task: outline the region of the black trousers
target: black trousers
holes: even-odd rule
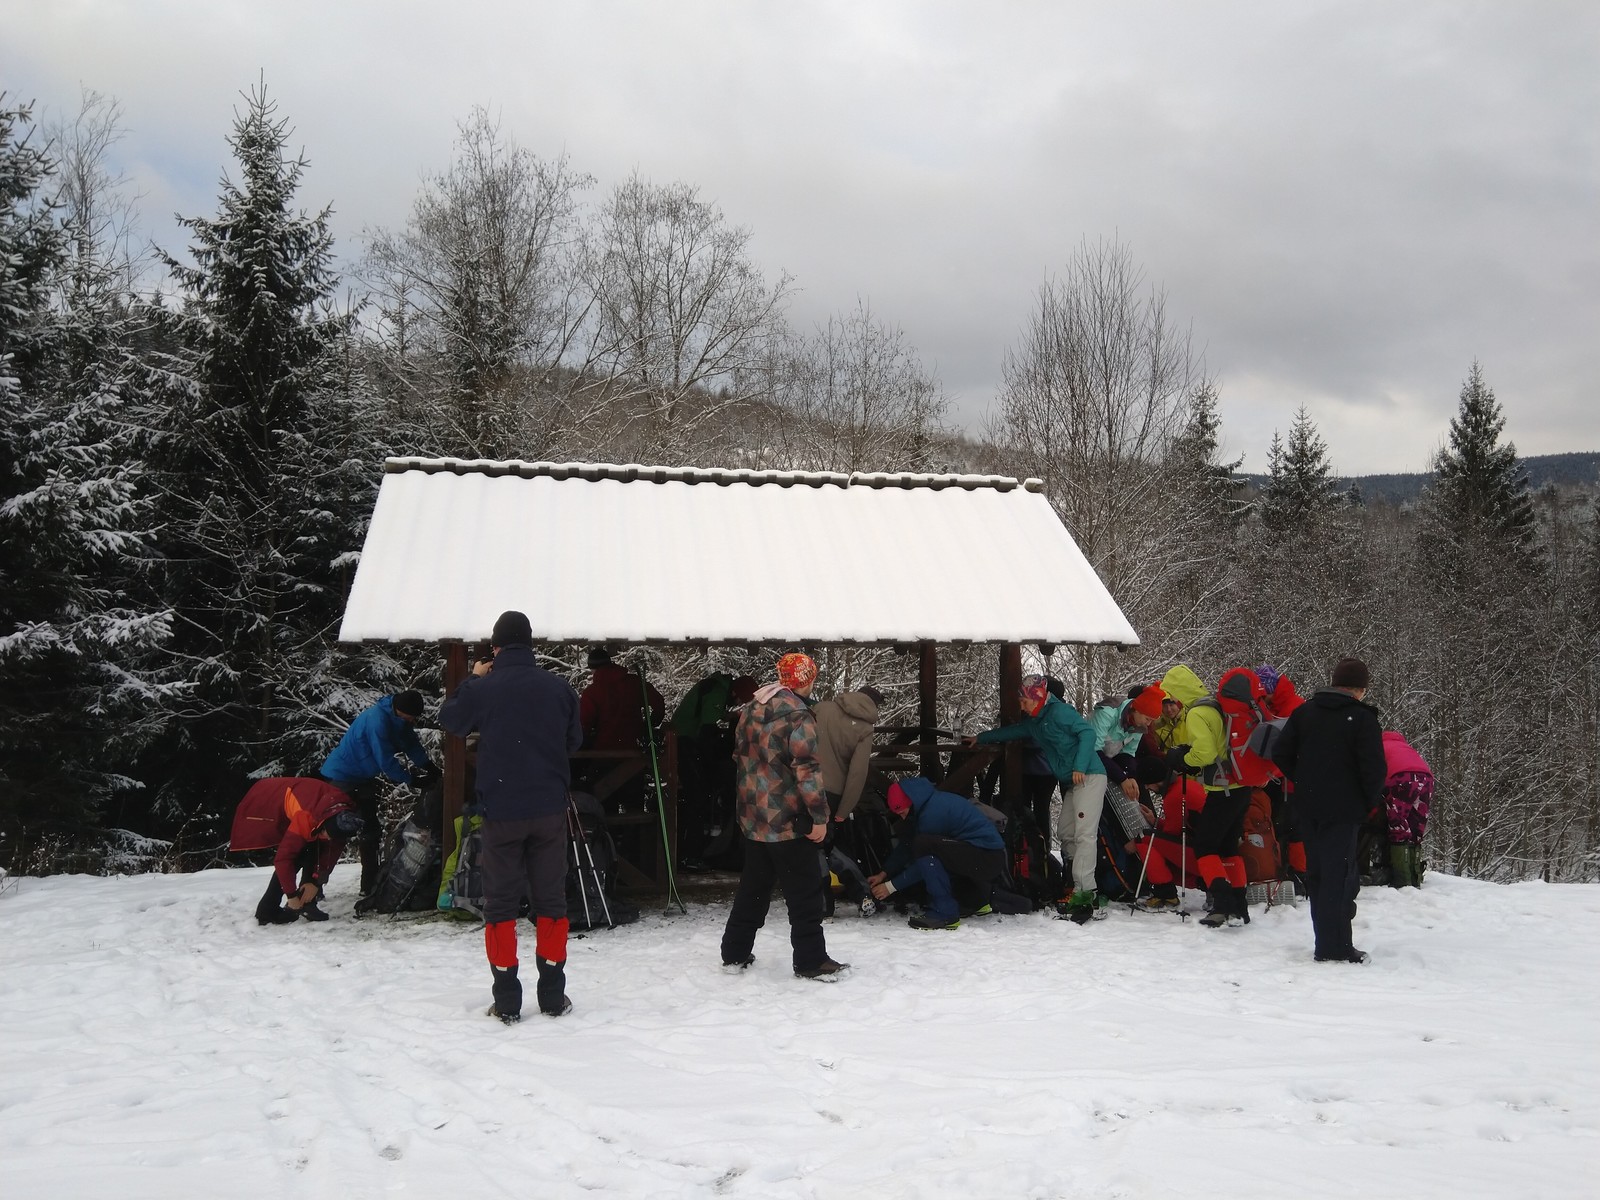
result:
[[[1352,948],[1352,925],[1359,886],[1357,843],[1359,824],[1346,822],[1317,822],[1302,810],[1296,813],[1296,823],[1303,838],[1307,861],[1306,883],[1314,933],[1314,954],[1319,957],[1340,958],[1347,956]]]
[[[375,777],[359,783],[331,780],[319,773],[318,777],[338,787],[349,795],[363,822],[363,826],[358,845],[361,868],[358,894],[363,897],[371,895],[381,884],[381,847],[384,832],[378,806],[379,780]]]
[[[568,815],[563,812],[529,819],[501,821],[485,820],[481,833],[481,864],[484,892],[484,921],[488,924],[517,920],[524,895],[530,902],[530,917],[566,918],[566,888]]]
[[[266,889],[257,906],[256,918],[260,924],[271,924],[281,907],[285,894],[279,882],[276,869],[269,877]],[[304,848],[296,860],[295,868],[300,886],[311,879],[316,870],[320,854],[320,842],[313,841]]]
[[[761,842],[746,838],[743,870],[721,942],[721,956],[724,963],[740,962],[750,956],[757,933],[765,923],[775,884],[781,888],[787,907],[794,967],[800,970],[813,970],[827,958],[823,928],[824,902],[822,880],[818,868],[818,845],[802,837],[780,842]]]
[[[1236,854],[1243,832],[1243,822],[1250,803],[1250,789],[1237,788],[1226,791],[1209,792],[1204,806],[1190,828],[1188,842],[1196,856],[1213,855],[1228,857]]]

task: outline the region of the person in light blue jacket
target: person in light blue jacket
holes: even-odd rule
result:
[[[913,929],[947,930],[959,927],[959,910],[950,876],[962,877],[975,885],[984,904],[1004,869],[1004,842],[992,819],[968,798],[937,790],[932,780],[914,776],[891,784],[886,799],[890,811],[903,822],[902,832],[882,871],[868,878],[875,899],[883,901],[898,892],[920,883],[928,896],[924,913],[909,919]]]
[[[1106,788],[1106,772],[1096,748],[1096,731],[1072,706],[1050,694],[1046,677],[1032,674],[1022,681],[1021,696],[1024,718],[1017,723],[986,731],[971,739],[982,746],[1030,737],[1039,747],[1065,792],[1057,829],[1064,859],[1070,854],[1073,891],[1067,901],[1067,915],[1079,923],[1089,920],[1102,903],[1095,884],[1096,841]]]

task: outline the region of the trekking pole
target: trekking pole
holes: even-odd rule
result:
[[[569,794],[569,803],[566,816],[573,861],[573,868],[578,878],[580,894],[583,902],[586,928],[593,928],[592,915],[588,900],[587,889],[584,885],[582,871],[582,862],[579,852],[579,842],[583,837],[581,821],[576,812],[576,807]],[[597,892],[603,896],[603,889],[599,887],[596,879]]]
[[[650,702],[649,687],[642,670],[639,675],[641,686],[642,711],[658,808],[663,858],[666,865],[668,888],[667,902],[669,906],[675,902],[681,913],[686,915],[687,909],[678,892],[675,878],[674,847],[668,834],[665,797],[655,739],[652,708]]]

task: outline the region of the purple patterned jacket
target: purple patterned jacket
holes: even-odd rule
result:
[[[774,683],[759,689],[754,700],[742,710],[736,732],[738,819],[742,836],[757,842],[782,842],[804,835],[794,827],[796,819],[806,814],[815,824],[825,825],[830,818],[818,755],[817,727],[814,716],[798,695]]]

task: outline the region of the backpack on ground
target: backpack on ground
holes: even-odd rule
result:
[[[1248,882],[1270,882],[1283,878],[1279,845],[1273,822],[1271,801],[1267,792],[1261,789],[1253,789],[1250,794],[1249,804],[1243,820],[1243,830],[1239,845],[1239,855],[1244,860]]]
[[[455,849],[445,863],[442,872],[442,882],[436,905],[441,911],[461,911],[482,918],[484,910],[484,893],[481,869],[481,830],[483,818],[475,813],[464,813],[455,819]]]
[[[1005,844],[1006,865],[1000,885],[1007,891],[1019,895],[1034,909],[1052,904],[1059,898],[1063,888],[1064,873],[1060,864],[1049,851],[1047,840],[1039,830],[1030,813],[1024,810],[1011,814],[1002,836]]]
[[[389,837],[380,871],[378,888],[355,905],[357,913],[391,913],[428,910],[435,906],[441,875],[440,849],[436,835],[413,815],[404,819]]]

